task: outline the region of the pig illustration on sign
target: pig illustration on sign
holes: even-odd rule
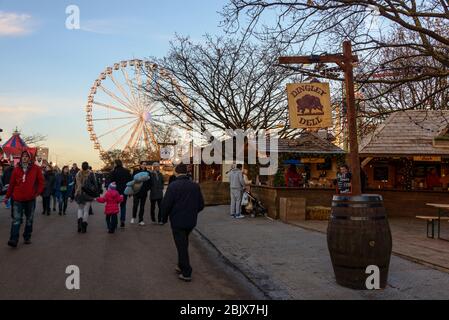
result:
[[[321,103],[319,98],[315,96],[310,95],[306,95],[296,100],[298,114],[303,115],[324,115],[323,106]]]

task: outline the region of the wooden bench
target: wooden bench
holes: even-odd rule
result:
[[[430,238],[434,238],[435,234],[434,227],[435,229],[435,220],[437,220],[439,225],[441,220],[444,220],[449,221],[449,217],[441,216],[443,217],[433,216],[416,216],[417,219],[426,220],[427,224],[427,237]],[[431,227],[431,234],[430,236],[429,227]]]

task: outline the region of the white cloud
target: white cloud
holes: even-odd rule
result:
[[[151,25],[145,20],[140,19],[122,18],[108,18],[104,19],[97,19],[81,20],[80,25],[80,30],[87,32],[105,35],[109,35],[132,36],[138,34],[136,31],[143,30],[148,30],[146,36],[156,40],[167,41],[172,39],[172,35],[168,34],[163,34],[158,31],[152,31]]]
[[[114,21],[103,19],[105,20],[99,19],[91,19],[93,20],[88,20],[84,22],[81,22],[81,30],[88,32],[103,34],[113,34],[116,30],[117,26],[114,22]]]
[[[43,114],[47,113],[48,110],[44,109],[40,109],[35,107],[22,106],[12,107],[4,107],[0,106],[0,113],[14,113],[15,115],[20,114]]]
[[[20,36],[28,34],[31,32],[31,16],[27,14],[21,14],[10,12],[6,12],[0,11],[0,37],[5,36]]]
[[[0,127],[4,127],[10,125],[21,125],[27,121],[40,117],[44,115],[49,114],[49,110],[45,107],[38,106],[31,102],[26,101],[19,99],[18,101],[12,102],[0,97]]]

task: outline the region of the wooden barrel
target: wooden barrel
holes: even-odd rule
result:
[[[366,195],[357,196],[343,195],[337,195],[333,197],[331,213],[328,226],[327,235],[328,247],[337,283],[343,286],[355,289],[366,289],[366,281],[369,276],[366,272],[367,266],[374,265],[380,269],[380,288],[386,288],[392,245],[391,233],[386,213],[381,195]]]

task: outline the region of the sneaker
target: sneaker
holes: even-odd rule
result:
[[[130,222],[132,224],[136,223],[135,222],[135,219],[133,217]]]
[[[152,224],[157,225],[158,223],[156,221],[152,221]]]
[[[121,222],[120,225],[121,228],[124,228],[125,226],[125,222]]]
[[[178,278],[183,281],[188,282],[189,282],[193,279],[191,277],[187,277],[181,274],[179,274]]]
[[[158,222],[158,225],[163,225],[163,222]]]
[[[30,239],[26,239],[24,242],[24,244],[28,245],[31,244],[31,240]]]
[[[18,245],[17,241],[13,240],[9,240],[7,244],[9,244],[7,245],[14,248],[17,247],[17,243]]]
[[[245,218],[245,216],[240,214],[241,215],[236,215],[235,217],[236,219],[240,219]]]
[[[139,221],[139,226],[145,226],[145,224],[142,220],[140,223]]]
[[[181,274],[182,273],[181,269],[177,266],[175,267],[175,271],[177,274]]]

